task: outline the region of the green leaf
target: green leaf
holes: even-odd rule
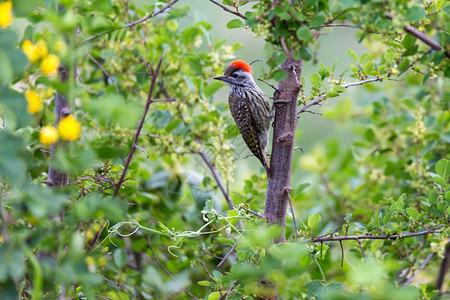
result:
[[[319,280],[313,280],[305,285],[308,291],[308,298],[314,297],[317,299],[326,299],[331,296],[334,295],[339,294],[342,288],[343,284],[344,283],[337,282],[333,282],[327,285],[323,283]]]
[[[274,48],[272,43],[266,43],[264,46],[264,56],[268,58],[272,57],[273,51],[274,53]]]
[[[348,48],[347,53],[350,57],[351,59],[357,63],[358,61],[358,57],[355,52],[351,49],[349,49]]]
[[[219,89],[223,86],[224,86],[222,82],[218,81],[215,81],[209,84],[205,87],[204,92],[205,96],[209,98],[211,96]]]
[[[415,22],[420,20],[426,16],[426,12],[422,7],[418,6],[415,6],[406,11],[405,18],[407,21],[411,22]]]
[[[299,27],[296,32],[297,37],[301,40],[306,42],[310,42],[312,40],[313,36],[311,32],[308,28],[304,27]]]
[[[208,300],[218,300],[221,296],[221,294],[219,292],[215,291],[216,292],[212,292],[208,297]]]
[[[324,24],[325,20],[325,17],[323,16],[317,16],[316,18],[312,20],[309,24],[310,26],[315,28],[319,27]]]
[[[314,87],[319,88],[321,87],[322,82],[320,76],[317,74],[312,74],[310,78],[311,79],[311,83]]]
[[[348,222],[351,220],[352,216],[352,214],[348,213],[346,214],[345,215],[344,219],[347,223]]]
[[[300,56],[303,60],[308,61],[312,58],[312,54],[310,49],[308,47],[302,46],[299,51],[300,52]]]
[[[203,281],[198,281],[198,283],[200,286],[204,286],[208,287],[212,285],[210,281],[202,280]]]
[[[450,173],[450,161],[446,159],[441,159],[436,163],[435,168],[436,173],[440,176],[445,180],[446,180]]]
[[[415,43],[417,39],[416,37],[408,33],[407,33],[403,39],[402,41],[402,45],[403,45],[405,49],[407,49],[413,46]]]
[[[271,75],[271,79],[272,78],[278,82],[279,82],[286,79],[287,78],[287,74],[285,70],[280,69],[276,69]]]
[[[443,178],[439,177],[433,177],[432,180],[433,182],[442,186],[446,187],[447,185],[446,181]]]
[[[117,248],[113,253],[114,262],[119,269],[122,269],[126,264],[128,260],[128,256],[126,252],[121,248]]]
[[[333,91],[340,93],[345,92],[346,88],[345,90],[345,87],[337,85],[338,86],[333,87]]]
[[[408,215],[414,219],[418,219],[417,218],[419,215],[418,211],[414,208],[413,207],[409,207],[405,209],[407,210],[406,211]]]
[[[321,221],[321,217],[320,214],[316,213],[315,213],[309,217],[307,223],[309,228],[310,227],[312,229],[316,227],[317,225]]]
[[[240,28],[241,27],[244,25],[242,21],[239,19],[234,19],[230,21],[226,25],[228,29]]]

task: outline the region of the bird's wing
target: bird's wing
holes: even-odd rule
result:
[[[260,141],[259,141],[256,121],[248,101],[238,98],[234,98],[229,101],[236,101],[235,105],[232,106],[231,111],[233,117],[238,127],[245,142],[250,150],[261,162],[266,169],[268,169],[268,165],[266,156],[263,149],[265,146],[260,145]]]

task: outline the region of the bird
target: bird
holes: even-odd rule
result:
[[[234,60],[225,70],[224,75],[216,77],[213,79],[222,81],[231,87],[228,100],[230,112],[233,118],[238,127],[244,141],[254,156],[258,158],[268,173],[269,171],[269,165],[267,159],[267,152],[266,150],[269,138],[269,130],[271,122],[273,118],[273,112],[268,97],[256,83],[253,78],[252,68],[249,64],[241,60]]]

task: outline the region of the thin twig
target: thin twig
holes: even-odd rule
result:
[[[159,75],[160,70],[162,62],[166,52],[164,52],[161,56],[158,63],[156,70],[153,74],[151,84],[143,114],[137,128],[133,142],[132,146],[128,155],[122,174],[114,192],[113,197],[116,197],[118,194],[122,184],[125,179],[126,173],[127,171],[137,144],[147,113],[151,103],[153,102],[152,97],[153,92],[155,88],[157,76]]]
[[[220,260],[224,259],[223,258],[215,255],[211,253],[197,245],[198,248],[203,252],[211,256]]]
[[[217,266],[218,267],[220,267],[226,260],[230,254],[234,251],[237,246],[239,242],[239,239],[232,247],[229,252],[225,255],[221,261]]]
[[[360,241],[358,240],[360,239],[356,239],[357,242],[363,255],[364,259],[365,260],[366,260],[366,256],[363,248]]]
[[[148,241],[151,252],[154,258],[157,263],[164,271],[169,277],[173,279],[174,278],[170,272],[164,267],[155,254],[155,253],[153,249],[150,237],[150,233],[148,236]],[[190,295],[193,299],[197,299],[188,289],[183,287],[184,291]]]
[[[98,66],[109,79],[111,79],[111,80],[114,85],[116,89],[117,94],[119,94],[119,89],[116,83],[116,82],[101,64],[92,56],[87,52],[85,54]]]
[[[226,300],[228,299],[228,297],[236,282],[237,281],[233,281],[226,293],[219,298],[219,300],[223,299]]]
[[[224,10],[241,18],[245,20],[246,18],[246,17],[237,11],[234,11],[219,3],[214,0],[208,0],[211,2],[220,7]]]
[[[341,16],[346,13],[349,9],[344,9],[344,10],[340,12],[331,19],[324,24],[324,25],[328,25],[332,23],[336,20]]]
[[[206,267],[204,263],[202,262],[200,262],[203,268],[210,278],[215,282],[216,282],[216,281],[212,275]]]
[[[321,237],[311,238],[302,242],[317,242],[334,241],[353,240],[364,239],[375,240],[379,239],[384,240],[394,240],[401,239],[418,236],[426,235],[432,233],[436,233],[438,229],[442,228],[444,225],[441,224],[433,228],[418,232],[414,232],[403,234],[388,235],[382,236],[370,235],[348,236],[347,235],[334,237],[334,236],[325,237]]]
[[[98,273],[96,273],[97,275],[107,282],[112,286],[113,286],[122,290],[126,290],[122,287],[121,287],[119,283],[116,283],[109,279]]]
[[[429,37],[424,33],[409,25],[406,25],[404,28],[405,31],[416,37],[429,46],[433,49],[438,51],[442,50],[442,47],[435,41]],[[391,13],[388,12],[385,14],[388,19],[392,20],[392,18],[393,18]]]
[[[290,208],[292,215],[293,221],[295,232],[297,239],[299,239],[299,236],[298,229],[296,221],[294,212],[292,204],[291,197],[289,197],[289,202]]]
[[[301,113],[305,112],[311,107],[315,105],[319,104],[320,101],[327,97],[327,94],[322,94],[324,95],[319,96],[309,103],[305,105],[300,109],[297,111],[297,115],[301,114]],[[364,80],[358,82],[354,82],[342,85],[346,90],[348,87],[361,85],[372,82],[381,81],[385,78],[383,77],[375,77],[377,78],[372,78]]]
[[[115,31],[118,30],[127,28],[132,27],[140,23],[144,22],[153,17],[162,13],[169,8],[179,1],[180,0],[172,0],[167,4],[160,10],[155,13],[152,13],[145,17],[127,24],[121,27],[108,30],[99,33],[92,36],[81,41],[80,44],[84,44],[97,38],[101,36]]]
[[[409,65],[399,73],[395,76],[399,77],[405,72],[412,67],[421,59],[432,52],[432,49],[430,49],[422,55],[418,57]]]
[[[199,154],[210,170],[218,186],[225,198],[231,210],[235,207],[222,181],[214,166],[209,159],[206,154],[203,150],[195,152]]]
[[[408,286],[413,280],[417,274],[419,272],[425,268],[426,266],[435,255],[436,253],[434,252],[429,255],[428,256],[423,262],[420,268],[415,271],[408,279],[404,284],[404,286]]]
[[[239,209],[243,209],[248,212],[254,215],[259,218],[261,218],[261,219],[265,217],[263,215],[248,209],[244,207],[239,207]]]
[[[342,241],[339,241],[340,246],[341,250],[341,268],[343,267],[344,259],[344,251]]]

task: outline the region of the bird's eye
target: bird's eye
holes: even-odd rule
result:
[[[238,74],[234,73],[231,75],[233,78],[237,78],[238,76]]]

